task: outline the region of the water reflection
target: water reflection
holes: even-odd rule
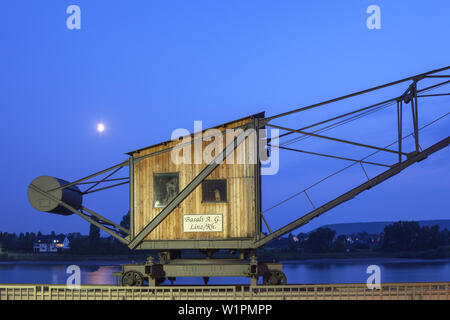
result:
[[[120,270],[120,267],[112,266],[101,266],[97,268],[90,268],[85,270],[81,267],[82,277],[82,284],[115,284],[115,278],[112,274]]]
[[[326,260],[304,261],[283,261],[283,268],[289,283],[306,283],[310,284],[325,283],[365,283],[369,275],[366,271],[368,266],[374,264],[380,266],[382,282],[415,282],[438,281],[450,281],[450,259],[430,261],[418,260],[384,259],[360,259],[358,260]],[[68,265],[78,265],[81,270],[81,284],[116,284],[113,273],[121,270],[120,264],[130,262],[126,261],[86,261],[82,262],[0,262],[0,283],[38,283],[65,284],[67,279],[71,275],[66,273]],[[249,279],[243,278],[211,278],[208,284],[249,284]],[[175,283],[179,285],[190,284],[203,284],[203,280],[199,278],[178,278]],[[164,284],[168,284],[167,280]]]

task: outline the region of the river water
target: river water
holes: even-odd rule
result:
[[[432,260],[421,260],[369,258],[371,259],[330,260],[283,261],[283,270],[287,277],[287,282],[291,284],[349,283],[365,283],[370,275],[367,271],[368,266],[375,265],[379,267],[382,283],[393,282],[415,282],[450,281],[450,259]],[[81,284],[116,284],[112,273],[120,270],[120,263],[131,263],[127,261],[80,261],[66,262],[31,261],[29,262],[0,262],[0,283],[31,283],[54,284],[65,284],[70,274],[66,272],[69,265],[76,265],[81,268]],[[248,284],[249,280],[245,278],[211,278],[208,284]],[[199,278],[178,278],[173,284],[177,285],[196,284],[203,284],[203,280]]]

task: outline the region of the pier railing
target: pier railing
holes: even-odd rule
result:
[[[105,285],[82,285],[77,288],[71,288],[65,285],[29,284],[0,284],[0,300],[281,300],[397,300],[450,300],[450,282],[429,282],[425,283],[382,283],[380,289],[369,289],[366,284],[318,284],[310,285],[298,284],[274,286],[225,285],[211,286],[169,286],[147,287],[125,287]]]

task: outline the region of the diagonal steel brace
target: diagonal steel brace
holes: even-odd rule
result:
[[[243,131],[219,154],[176,196],[172,199],[166,207],[143,229],[139,233],[128,245],[130,249],[135,249],[145,238],[149,234],[192,192],[198,185],[216,169],[219,164],[226,159],[228,155],[232,153],[237,147],[241,143],[245,140],[246,130],[254,126],[252,122],[245,126]]]

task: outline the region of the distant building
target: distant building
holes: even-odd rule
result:
[[[36,241],[33,246],[33,251],[36,253],[59,252],[69,249],[69,239],[65,235],[61,234],[57,236],[48,235],[38,236]]]

